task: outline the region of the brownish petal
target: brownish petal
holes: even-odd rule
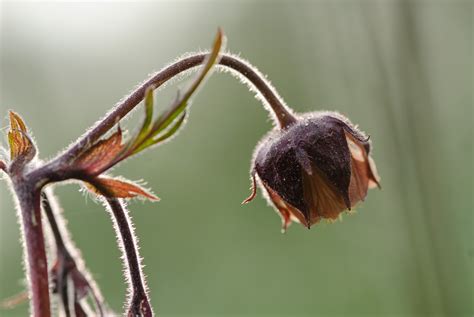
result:
[[[311,225],[317,222],[322,218],[334,220],[338,218],[340,213],[347,208],[346,204],[342,196],[327,179],[319,169],[313,166],[311,175],[304,171],[302,171],[303,177],[303,193],[305,201],[308,207],[309,214],[306,217]]]
[[[378,174],[376,166],[374,161],[370,155],[368,156],[369,168],[369,189],[377,187],[380,189],[381,189],[380,181],[380,177]]]
[[[273,190],[262,181],[263,186],[267,192],[270,199],[273,204],[280,215],[282,220],[282,232],[285,232],[288,227],[292,221],[300,223],[305,226],[310,227],[303,214],[303,213],[289,203],[285,202],[277,192]]]
[[[378,186],[378,177],[376,174],[375,165],[362,144],[349,133],[345,132],[347,141],[351,156],[351,178],[349,188],[349,196],[352,208],[357,202],[364,200],[367,194],[368,189]]]

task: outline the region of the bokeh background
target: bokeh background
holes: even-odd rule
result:
[[[213,1],[126,2],[118,3],[1,2],[1,85],[0,106],[3,146],[5,142],[7,109],[14,109],[22,115],[33,132],[43,158],[49,158],[69,144],[139,82],[184,52],[208,48],[218,25],[227,33],[229,50],[240,54],[267,74],[287,102],[299,112],[326,109],[340,110],[372,136],[375,157],[382,179],[383,191],[373,190],[355,215],[345,215],[340,223],[315,225],[310,231],[294,224],[285,235],[280,234],[280,219],[260,196],[253,203],[241,207],[240,202],[248,195],[250,158],[256,142],[272,127],[265,111],[244,86],[227,74],[215,73],[194,101],[187,126],[175,140],[118,167],[112,173],[134,180],[145,179],[163,201],[156,203],[131,202],[130,208],[139,238],[153,304],[160,316],[472,316],[473,312],[473,56],[473,5],[471,1],[280,1]],[[78,184],[56,187],[74,238],[110,305],[120,313],[125,295],[122,270],[111,221],[100,205],[78,192]],[[0,299],[24,290],[21,243],[14,207],[4,181],[0,185]],[[157,93],[158,108],[165,108],[185,81]],[[29,307],[25,303],[12,310],[0,310],[0,316],[26,316]],[[141,117],[137,112],[124,125],[132,128]]]

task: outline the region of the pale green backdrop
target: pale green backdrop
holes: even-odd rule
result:
[[[211,1],[129,2],[115,3],[1,2],[1,89],[0,100],[1,132],[4,146],[8,109],[14,109],[22,115],[33,132],[43,158],[51,157],[81,134],[140,81],[181,54],[208,47],[219,25],[227,33],[229,50],[240,54],[267,74],[288,103],[298,111],[333,109],[341,111],[371,135],[384,190],[371,192],[354,216],[345,216],[342,222],[318,225],[309,230],[293,224],[285,236],[280,233],[280,219],[260,196],[250,205],[239,205],[248,194],[250,156],[257,141],[271,126],[264,109],[238,81],[226,74],[214,74],[194,101],[187,126],[174,141],[117,167],[112,173],[134,180],[144,179],[163,200],[158,203],[131,202],[130,208],[135,222],[155,310],[162,316],[473,316],[473,233],[473,3],[469,1],[413,1]],[[121,311],[125,290],[121,275],[121,265],[110,220],[101,207],[79,193],[77,184],[57,188],[74,238],[113,309]],[[0,298],[11,296],[23,290],[22,253],[14,207],[5,182],[0,182]],[[165,107],[175,95],[176,84],[156,95],[160,107]],[[0,316],[26,316],[28,307],[25,303],[12,311],[0,310]],[[129,127],[140,118],[136,113]]]

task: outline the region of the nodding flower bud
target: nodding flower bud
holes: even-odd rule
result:
[[[368,189],[379,186],[379,179],[374,162],[370,156],[370,142],[368,137],[360,131],[346,118],[339,113],[331,112],[316,112],[301,116],[295,116],[295,122],[283,128],[276,128],[267,135],[257,146],[254,153],[251,170],[253,182],[253,188],[251,196],[243,202],[248,202],[255,197],[257,178],[269,202],[274,206],[281,216],[284,231],[292,221],[298,222],[309,228],[322,219],[335,220],[346,209],[351,210],[359,201],[363,201],[367,194]]]

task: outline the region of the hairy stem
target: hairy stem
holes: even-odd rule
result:
[[[75,276],[77,283],[79,278],[83,278],[82,283],[74,284],[74,278],[71,286],[74,287],[74,294],[80,294],[85,291],[89,291],[95,303],[98,316],[104,316],[103,297],[96,283],[86,268],[80,253],[74,245],[65,225],[65,221],[61,213],[57,206],[56,198],[51,190],[46,190],[41,194],[42,200],[42,204],[43,210],[47,217],[54,240],[56,248],[56,273],[55,286],[56,292],[60,295],[66,316],[70,316],[69,307],[69,301],[74,299],[68,299],[68,284],[67,282],[68,276]]]
[[[44,192],[41,194],[42,202],[42,206],[48,220],[50,227],[52,233],[55,241],[56,247],[58,253],[63,252],[68,252],[63,239],[63,236],[59,227],[58,221],[56,219],[58,216],[58,214],[55,214],[51,205],[49,195]]]
[[[32,315],[37,317],[50,316],[50,302],[48,278],[48,269],[43,231],[41,218],[40,197],[40,191],[22,180],[14,180],[13,182],[19,203],[22,226],[23,238],[26,246],[25,253],[26,267],[29,285],[29,294],[31,302],[31,311]]]
[[[133,232],[133,228],[132,223],[127,211],[121,201],[116,198],[112,198],[108,190],[98,182],[90,178],[89,182],[106,198],[104,199],[113,217],[114,227],[121,246],[121,250],[123,253],[123,257],[126,262],[125,266],[127,270],[130,296],[127,305],[128,317],[138,316],[149,317],[153,316],[153,312],[147,295],[146,286],[143,279],[143,275],[140,257],[138,253],[137,242]]]
[[[188,70],[201,65],[208,54],[197,54],[182,59],[161,70],[143,83],[133,92],[118,103],[109,114],[96,125],[93,129],[88,132],[77,142],[64,153],[51,162],[50,164],[56,164],[64,162],[64,159],[75,158],[89,144],[93,143],[117,123],[122,118],[137,106],[144,98],[147,88],[151,86],[157,88],[172,78]],[[239,74],[254,86],[268,104],[272,111],[275,121],[279,124],[281,128],[286,128],[295,122],[295,118],[290,109],[285,105],[283,100],[265,77],[254,67],[238,57],[228,54],[223,54],[218,64],[223,66]]]
[[[141,316],[148,317],[153,315],[147,294],[145,285],[143,279],[143,275],[140,262],[140,258],[133,233],[130,219],[121,202],[115,198],[105,198],[113,214],[119,233],[120,238],[126,261],[126,265],[128,270],[128,278],[132,288],[131,297],[128,304],[128,317]]]
[[[149,87],[157,88],[172,78],[184,72],[200,65],[205,61],[208,54],[203,53],[185,57],[161,70],[143,83],[133,92],[122,100],[94,127],[84,135],[67,150],[48,163],[31,171],[26,178],[35,180],[35,188],[41,188],[47,184],[74,178],[89,182],[94,186],[106,197],[111,197],[105,188],[92,178],[88,179],[91,175],[81,175],[82,172],[71,169],[71,164],[82,152],[86,150],[140,103],[144,99],[146,92]],[[114,198],[107,198],[106,201],[114,218],[118,235],[123,248],[133,295],[129,304],[129,315],[153,316],[146,292],[140,265],[140,261],[133,232],[127,212],[121,202]],[[238,57],[228,54],[222,54],[219,65],[229,70],[245,82],[254,90],[258,92],[259,98],[264,104],[278,126],[283,129],[287,128],[296,122],[295,116],[265,77],[257,69]],[[42,249],[44,254],[44,242],[41,236]],[[62,240],[60,244],[66,244]]]
[[[67,275],[65,262],[69,261],[72,258],[67,250],[61,233],[53,211],[49,202],[48,198],[44,192],[41,195],[42,200],[42,204],[43,210],[48,220],[50,227],[56,246],[56,260],[58,265],[56,277],[53,277],[54,283],[57,285],[54,285],[54,291],[60,295],[63,309],[66,317],[72,316],[69,308],[69,304],[67,284]]]

